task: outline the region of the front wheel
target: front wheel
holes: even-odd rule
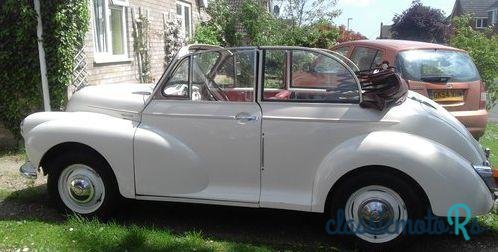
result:
[[[67,212],[73,212],[83,216],[105,218],[109,217],[116,209],[119,198],[119,194],[114,176],[111,169],[105,160],[94,156],[81,154],[69,154],[61,156],[54,160],[50,165],[50,170],[47,183],[48,190],[51,197],[59,208]]]

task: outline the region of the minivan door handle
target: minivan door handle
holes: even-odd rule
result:
[[[250,121],[254,121],[258,120],[258,116],[249,114],[250,113],[244,112],[240,112],[235,116],[235,120],[236,120],[241,123],[250,122]]]

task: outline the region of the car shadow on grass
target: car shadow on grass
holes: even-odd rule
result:
[[[237,243],[263,245],[278,250],[349,250],[358,248],[355,244],[346,243],[340,238],[326,234],[323,215],[311,213],[281,210],[234,207],[179,203],[155,202],[126,200],[120,207],[114,218],[110,221],[121,226],[132,227],[122,244],[126,249],[128,242],[135,244],[140,242],[140,233],[132,232],[135,226],[154,229],[174,234],[184,234],[190,232],[197,232],[210,239],[228,241]],[[0,220],[36,220],[51,223],[63,223],[67,217],[59,212],[50,204],[45,184],[16,191],[5,196],[0,196]],[[496,229],[472,238],[469,242],[465,242],[462,237],[457,237],[453,235],[427,236],[419,237],[410,249],[414,251],[427,250],[471,250],[475,248],[496,249],[498,245],[498,233]],[[91,234],[79,233],[77,239],[90,241],[96,237]]]

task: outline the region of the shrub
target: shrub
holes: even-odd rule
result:
[[[225,46],[258,45],[278,45],[299,46],[328,48],[334,44],[339,37],[339,32],[337,27],[333,26],[329,21],[322,19],[314,23],[298,26],[294,25],[288,20],[273,16],[256,1],[248,0],[243,1],[240,7],[235,10],[231,10],[227,0],[215,0],[210,2],[207,11],[211,18],[210,20],[198,26],[192,42],[218,45]]]
[[[473,19],[469,16],[463,16],[453,19],[454,33],[450,39],[450,45],[467,51],[472,58],[480,74],[481,78],[485,85],[488,93],[488,104],[487,108],[490,109],[495,105],[498,97],[498,87],[495,82],[498,78],[498,35],[492,35],[492,30],[486,30],[483,32],[475,31],[470,25]]]
[[[40,110],[42,106],[41,83],[36,34],[37,19],[32,0],[1,0],[0,5],[0,53],[0,103],[0,121],[18,138],[20,137],[19,130],[19,123],[24,117],[33,112]],[[74,56],[81,45],[89,24],[88,5],[87,1],[75,0],[42,0],[41,7],[44,35],[43,39],[46,53],[47,67],[47,74],[52,108],[57,110],[64,107],[67,95],[66,88],[70,83],[74,64]]]

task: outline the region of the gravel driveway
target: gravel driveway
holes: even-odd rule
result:
[[[167,229],[174,233],[182,233],[188,231],[201,231],[205,236],[229,241],[268,245],[279,250],[292,250],[296,249],[309,251],[339,249],[344,248],[344,243],[340,243],[335,238],[325,234],[322,215],[318,214],[279,210],[245,208],[186,204],[137,201],[129,201],[124,204],[114,221],[124,225],[134,224]],[[57,212],[49,203],[46,191],[45,178],[40,178],[33,182],[28,182],[18,175],[18,168],[22,162],[22,158],[8,156],[0,158],[0,191],[17,191],[6,197],[0,198],[0,220],[14,220],[33,219],[48,222],[57,222],[64,221],[64,216]],[[450,235],[423,237],[409,250],[414,251],[426,250],[431,251],[474,251],[479,250],[498,251],[498,233],[485,233],[466,243],[463,238]]]

